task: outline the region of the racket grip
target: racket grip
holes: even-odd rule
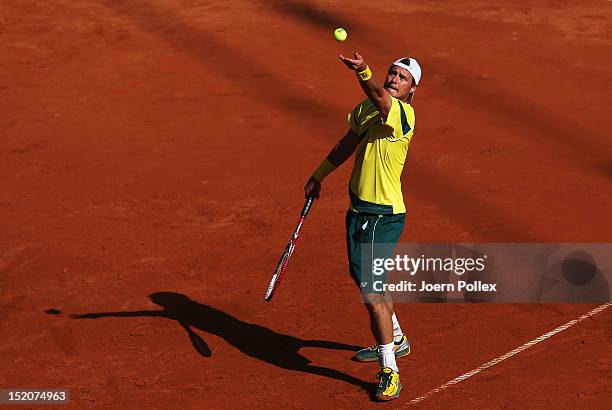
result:
[[[308,215],[309,212],[311,207],[314,200],[314,198],[313,196],[309,196],[301,212],[301,217],[304,218]]]

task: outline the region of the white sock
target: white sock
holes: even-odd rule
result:
[[[379,345],[380,356],[379,357],[379,361],[381,368],[388,367],[392,369],[397,372],[399,372],[396,362],[394,348],[394,343],[392,342],[388,344]]]
[[[399,342],[401,341],[403,336],[403,332],[401,328],[398,320],[394,312],[392,316],[393,328],[394,342]]]

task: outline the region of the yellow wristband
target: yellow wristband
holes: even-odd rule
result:
[[[314,178],[318,181],[320,182],[329,174],[337,168],[335,165],[334,165],[326,158],[319,166],[314,172],[312,176]]]
[[[369,67],[370,66],[366,66],[366,67],[363,71],[357,72],[357,76],[358,76],[360,81],[365,81],[369,80],[372,76],[372,72]]]

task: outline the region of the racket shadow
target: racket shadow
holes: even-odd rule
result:
[[[246,355],[260,360],[283,369],[308,373],[342,381],[370,391],[374,385],[335,369],[312,365],[308,359],[299,353],[300,348],[309,347],[351,351],[356,351],[362,347],[342,343],[322,340],[307,340],[276,332],[263,326],[239,320],[235,317],[208,305],[199,303],[182,294],[173,292],[157,292],[150,295],[150,299],[163,310],[152,310],[101,312],[71,315],[72,319],[93,319],[113,317],[160,317],[177,321],[186,332],[195,350],[203,357],[209,357],[213,354],[206,342],[193,329],[215,335],[220,337]]]

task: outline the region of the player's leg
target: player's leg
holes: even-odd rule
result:
[[[393,333],[392,315],[388,308],[383,294],[370,293],[363,295],[364,302],[370,316],[370,321],[371,329],[378,346],[378,358],[381,368],[390,367],[395,371],[399,371],[395,359]]]
[[[349,210],[346,215],[346,238],[349,269],[352,278],[363,294],[368,294],[367,289],[372,289],[371,277],[371,273],[365,274],[362,271],[362,244],[367,244],[371,239],[371,232],[375,221],[372,216],[356,213]],[[360,361],[378,361],[378,343],[368,348],[360,350],[354,355],[353,360]],[[378,314],[373,307],[367,310],[370,312],[370,322],[373,334],[381,333],[372,317]]]
[[[391,317],[393,326],[393,331],[394,347],[396,358],[407,356],[410,352],[410,345],[401,327],[398,319],[395,312],[392,298],[391,293],[387,291],[385,294],[385,300],[388,308],[392,315]]]
[[[387,305],[388,309],[392,314],[393,330],[394,342],[398,342],[402,339],[403,335],[400,325],[394,310],[393,301],[390,291],[385,291],[385,301]]]
[[[376,240],[380,243],[392,244],[393,249],[400,238],[405,224],[405,214],[393,215],[385,216],[382,220],[376,235]],[[396,358],[407,356],[410,352],[410,345],[401,327],[394,310],[394,306],[391,292],[385,291],[385,298],[388,308],[391,313],[391,317],[393,326],[394,348]],[[387,251],[393,253],[390,245]]]
[[[393,342],[393,329],[392,314],[388,307],[383,294],[367,294],[363,296],[364,302],[370,316],[370,324],[372,332],[376,341],[379,345],[391,343]]]
[[[378,359],[381,367],[379,375],[380,380],[375,396],[379,400],[391,400],[398,397],[401,390],[401,384],[399,378],[399,371],[395,358],[392,313],[387,304],[384,288],[380,285],[386,283],[386,272],[375,275],[373,271],[374,256],[379,257],[378,253],[374,255],[376,243],[386,243],[390,241],[393,245],[399,238],[403,224],[403,218],[400,224],[394,224],[394,216],[356,214],[349,212],[347,216],[347,247],[351,274],[361,291],[363,300],[370,316],[371,329],[377,344],[376,348],[365,349],[374,360]],[[392,230],[394,235],[388,235]],[[365,255],[362,261],[362,251]]]
[[[373,289],[368,289],[367,293],[362,293],[362,297],[369,314],[371,329],[377,344],[376,352],[380,367],[380,372],[377,374],[380,380],[376,390],[375,396],[377,400],[392,400],[398,397],[402,388],[399,376],[399,369],[396,362],[394,347],[392,314],[387,305],[384,292],[377,292]]]
[[[399,397],[402,386],[400,382],[399,369],[396,362],[396,345],[394,341],[394,316],[397,328],[402,332],[393,311],[393,301],[389,292],[385,290],[384,292],[379,292],[379,298],[382,313],[374,319],[379,321],[378,325],[383,331],[383,340],[378,340],[379,360],[381,370],[379,374],[380,380],[375,397],[380,400],[391,400]],[[402,233],[405,221],[405,215],[381,215],[378,220],[372,233],[372,267],[376,258],[386,259],[393,257],[393,250]],[[387,271],[380,275],[381,282],[386,284]],[[377,244],[382,245],[379,249],[375,249]]]
[[[394,244],[398,241],[404,226],[405,215],[386,215],[381,217],[377,215],[366,215],[354,213],[350,211],[347,214],[347,248],[349,256],[349,267],[353,278],[364,294],[367,290],[366,287],[370,287],[373,279],[362,272],[361,257],[362,244],[370,245],[373,239],[380,243],[387,243]],[[387,309],[391,314],[394,344],[393,349],[397,358],[407,356],[410,352],[410,346],[407,339],[404,335],[393,310],[393,301],[390,293],[386,292],[384,298],[387,305]],[[357,351],[352,359],[361,362],[379,361],[379,349],[377,344]],[[392,250],[390,245],[388,249]]]
[[[399,369],[396,362],[393,337],[393,327],[391,317],[391,312],[388,308],[384,294],[369,293],[362,296],[370,316],[370,320],[372,332],[378,344],[377,348],[378,358],[381,370],[378,375],[380,381],[376,391],[375,397],[379,400],[387,401],[399,397],[401,389],[401,385],[399,377]]]

